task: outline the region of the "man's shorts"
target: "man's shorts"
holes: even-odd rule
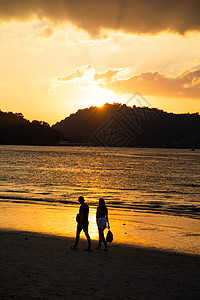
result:
[[[77,227],[77,231],[80,232],[83,230],[87,235],[88,231],[88,223],[86,223],[79,225],[78,223]]]

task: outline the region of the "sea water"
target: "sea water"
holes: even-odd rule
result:
[[[30,230],[71,236],[75,234],[75,216],[78,211],[78,204],[77,200],[80,195],[84,196],[90,207],[90,233],[93,239],[97,239],[97,232],[95,215],[99,197],[104,197],[109,210],[110,220],[116,241],[126,243],[164,248],[168,248],[179,251],[193,253],[200,253],[200,150],[192,151],[188,149],[163,149],[129,148],[89,147],[61,147],[17,146],[0,146],[0,224],[2,228]]]

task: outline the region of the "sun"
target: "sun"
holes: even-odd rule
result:
[[[106,103],[108,103],[113,104],[111,103],[117,102],[117,95],[113,92],[97,86],[88,92],[87,99],[85,99],[84,103],[87,107],[94,106],[101,107]]]

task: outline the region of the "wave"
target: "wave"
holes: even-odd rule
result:
[[[70,205],[77,205],[77,200],[57,200],[53,199],[35,198],[28,197],[10,196],[4,196],[0,195],[0,200],[4,200],[4,202],[20,203],[33,204],[38,204],[55,205],[61,204]]]
[[[30,191],[28,190],[5,190],[6,193],[27,193]]]
[[[186,184],[176,184],[177,186],[190,187],[195,188],[199,188],[200,186],[200,184],[191,183],[189,184],[184,183]]]
[[[170,209],[181,211],[188,212],[200,213],[200,208],[199,206],[191,205],[177,205],[175,206],[171,206]]]
[[[47,202],[51,203],[52,202],[56,202],[55,200],[51,199],[45,199],[37,198],[25,197],[15,196],[11,196],[5,195],[7,196],[1,195],[0,194],[0,199],[5,200],[14,200],[29,201],[34,201],[39,202],[39,201],[43,202]]]
[[[170,205],[170,203],[163,203],[165,202],[157,203],[140,203],[136,204],[136,203],[130,205],[130,204],[123,205],[123,203],[111,202],[109,202],[108,206],[115,208],[123,209],[121,208],[128,209],[134,211],[149,213],[161,214],[165,214],[179,216],[183,216],[198,219],[200,219],[200,208],[199,206],[191,205]]]
[[[200,193],[196,192],[187,192],[185,191],[181,192],[183,191],[171,190],[157,190],[153,191],[149,191],[150,193],[163,194],[173,194],[188,195],[196,195]]]
[[[110,198],[107,202],[107,206],[111,209],[113,208],[122,210],[126,210],[149,213],[160,214],[166,214],[176,216],[184,216],[197,219],[200,219],[200,207],[197,205],[189,205],[179,204],[173,203],[173,204],[168,201],[164,202],[164,201],[147,201],[141,202],[143,201],[136,202],[117,200],[116,199],[112,201]],[[61,200],[63,199],[43,198],[37,198],[17,196],[0,195],[0,201],[5,202],[28,204],[51,205],[49,206],[68,205],[78,205],[77,199],[69,199]],[[95,207],[97,206],[97,201],[90,200],[88,205]]]

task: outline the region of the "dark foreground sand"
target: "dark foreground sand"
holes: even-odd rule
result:
[[[200,299],[200,256],[190,256],[150,249],[140,248],[115,244],[112,244],[109,252],[93,250],[92,254],[84,251],[86,244],[85,240],[80,240],[79,251],[72,251],[68,248],[73,244],[73,240],[66,238],[41,235],[32,233],[0,231],[0,299],[111,299],[190,299]],[[96,243],[92,246],[96,247]]]

